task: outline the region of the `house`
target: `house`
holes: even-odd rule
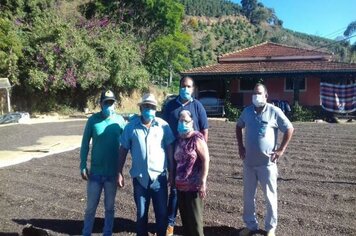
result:
[[[265,42],[257,45],[219,56],[217,64],[190,69],[181,73],[182,76],[189,76],[194,79],[199,90],[217,90],[220,98],[224,99],[229,95],[231,103],[239,107],[243,107],[251,103],[251,97],[254,85],[258,82],[262,82],[268,87],[269,101],[276,100],[282,100],[287,101],[291,104],[297,103],[304,106],[321,106],[321,83],[353,85],[353,96],[351,93],[351,99],[355,104],[356,96],[355,92],[356,86],[356,64],[343,63],[334,61],[332,54],[327,53],[316,50],[305,49],[284,45],[269,42]]]

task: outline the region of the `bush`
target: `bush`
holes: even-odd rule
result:
[[[233,105],[230,101],[225,101],[225,114],[226,118],[230,121],[236,121],[237,119],[241,114],[241,109],[238,108],[234,106]]]
[[[315,119],[317,115],[316,112],[312,110],[301,106],[297,104],[295,105],[293,105],[292,109],[291,118],[290,116],[291,121],[300,121],[304,122],[316,120]]]

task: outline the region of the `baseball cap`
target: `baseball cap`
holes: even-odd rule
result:
[[[140,103],[138,103],[138,105],[147,104],[148,104],[152,105],[157,106],[158,102],[157,104],[157,100],[156,100],[154,95],[149,93],[145,93],[147,94],[144,94],[142,98]]]
[[[101,94],[100,101],[101,103],[106,101],[111,100],[116,101],[116,99],[114,93],[110,90],[104,90],[104,92],[103,90]]]

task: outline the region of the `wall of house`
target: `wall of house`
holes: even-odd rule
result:
[[[300,93],[300,103],[301,105],[310,106],[319,106],[320,104],[320,78],[315,76],[310,76],[306,78],[306,91]]]
[[[290,90],[285,90],[285,78],[276,78],[264,79],[266,87],[267,87],[269,96],[268,99],[269,102],[273,100],[285,100],[292,104],[294,103],[294,91]],[[306,77],[306,90],[300,90],[299,97],[299,104],[305,106],[316,106],[320,105],[320,79],[314,76]],[[246,106],[252,103],[251,102],[253,91],[241,91],[238,79],[231,81],[230,87],[232,103],[237,106]]]

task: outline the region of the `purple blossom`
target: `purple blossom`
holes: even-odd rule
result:
[[[69,67],[71,68],[67,68],[65,73],[63,77],[64,82],[70,86],[71,87],[75,88],[76,86],[77,76],[76,78],[75,73],[73,67]]]
[[[53,48],[54,53],[58,55],[60,54],[62,50],[61,49],[58,45],[55,45]]]

